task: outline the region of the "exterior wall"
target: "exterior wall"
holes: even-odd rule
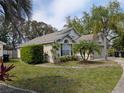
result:
[[[10,59],[11,57],[12,59],[12,50],[4,50],[4,54],[8,54]]]
[[[77,53],[76,55],[79,59],[81,62],[82,58],[81,56],[80,53]],[[91,54],[88,59],[88,60],[92,60]],[[86,54],[85,56],[87,57],[89,55]]]
[[[21,56],[20,47],[19,49],[18,47],[17,52],[17,58],[19,58],[20,60]]]
[[[3,45],[0,44],[0,57],[4,56],[3,55]]]
[[[53,56],[51,51],[52,49],[52,44],[46,44],[48,45],[44,45],[44,53],[48,54],[48,60],[50,63],[54,63],[53,57],[51,56]]]
[[[96,37],[95,41],[101,46],[100,49],[100,54],[95,53],[94,55],[94,59],[97,58],[104,58],[104,41],[101,34],[100,34]]]
[[[71,30],[69,35],[72,39],[73,38],[74,41],[76,39],[80,37],[79,36],[74,30]]]
[[[104,56],[104,47],[101,46],[100,50],[100,54],[95,53],[94,55],[94,59],[99,58],[103,58]]]
[[[63,44],[65,40],[68,40],[70,42],[67,44],[72,44],[72,40],[70,38],[66,37],[64,38],[59,42],[57,43]]]

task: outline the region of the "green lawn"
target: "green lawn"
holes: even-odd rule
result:
[[[124,60],[124,58],[120,57],[119,58],[120,60]]]
[[[82,62],[74,61],[70,61],[68,62],[64,62],[55,64],[51,63],[43,63],[42,65],[55,66],[73,66],[86,67],[94,66],[107,65],[115,65],[117,63],[110,61],[105,62],[107,61],[96,61]]]
[[[34,90],[41,93],[111,93],[112,89],[113,89],[120,78],[120,77],[122,73],[122,69],[119,65],[115,64],[116,65],[105,67],[107,66],[92,68],[87,68],[75,69],[57,68],[49,68],[37,67],[32,65],[28,65],[21,62],[15,62],[17,61],[13,62],[6,63],[7,65],[12,63],[16,66],[11,72],[11,74],[15,75],[16,77],[13,78],[13,81],[9,82],[8,83],[15,86],[28,89]]]

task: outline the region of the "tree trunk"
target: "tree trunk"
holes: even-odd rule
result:
[[[90,53],[88,53],[87,56],[86,60],[88,60],[89,59]]]
[[[86,52],[83,52],[84,58],[84,62],[86,60],[85,53]]]
[[[82,58],[83,60],[84,58],[82,54],[82,51],[80,49],[80,54]]]
[[[103,34],[104,42],[104,52],[103,50],[104,54],[104,60],[107,60],[107,39],[105,34]]]

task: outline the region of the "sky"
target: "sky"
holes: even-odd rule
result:
[[[60,29],[64,28],[63,27],[66,23],[66,17],[71,16],[73,18],[74,16],[81,17],[84,11],[90,12],[91,9],[93,5],[99,6],[100,5],[106,5],[109,1],[113,1],[111,0],[33,0],[33,7],[32,20],[35,20],[39,22],[41,21],[53,26],[54,27],[55,27],[60,30]],[[121,6],[124,6],[124,0],[118,0],[121,4]]]

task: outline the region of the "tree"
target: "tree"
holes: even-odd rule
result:
[[[19,31],[21,31],[21,33],[23,36],[25,40],[30,40],[43,35],[51,33],[58,30],[55,29],[55,28],[43,22],[31,21],[24,21],[26,22],[22,22],[24,23],[18,27]],[[25,41],[22,41],[19,35],[14,26],[10,23],[6,25],[4,22],[4,16],[0,16],[0,41],[4,41],[3,42],[7,43],[7,45],[8,45],[15,49],[18,45],[24,42]]]
[[[31,21],[27,21],[29,22],[25,22],[24,25],[23,23],[21,27],[20,25],[20,28],[25,38],[26,39],[30,40],[35,38],[41,36],[51,33],[55,32],[56,31],[57,31],[55,28],[50,25],[47,24],[43,22]]]
[[[5,16],[5,20],[13,23],[14,22],[18,20],[22,20],[26,18],[30,18],[31,16],[31,11],[32,7],[31,0],[0,0],[0,14]],[[15,22],[14,24],[16,24]]]
[[[2,41],[6,43],[7,43],[9,39],[7,30],[5,28],[7,27],[0,26],[0,41]]]
[[[6,43],[7,43],[8,39],[9,39],[7,34],[9,33],[6,31],[6,27],[3,23],[3,16],[0,16],[0,41],[2,41]]]
[[[4,42],[8,45],[14,48],[16,48],[18,44],[22,43],[21,42],[21,40],[20,40],[18,32],[16,31],[14,27],[11,23],[7,24],[4,22],[4,17],[2,16],[0,16],[0,21],[1,19],[0,24],[0,41],[3,41]],[[21,43],[19,43],[19,42],[20,42]]]
[[[31,15],[31,11],[32,7],[31,0],[0,0],[0,15],[4,16],[5,22],[7,25],[11,23],[14,27],[14,28],[17,32],[20,38],[24,40],[24,38],[20,30],[18,29],[22,22],[26,19],[30,19]]]
[[[93,6],[92,10],[91,8],[91,13],[86,13],[85,11],[84,16],[85,17],[79,18],[74,18],[71,23],[70,23],[72,27],[76,28],[77,31],[81,33],[85,34],[84,32],[86,31],[88,33],[93,33],[94,35],[98,35],[96,34],[101,33],[103,38],[104,44],[104,57],[106,61],[107,59],[107,52],[108,42],[112,40],[118,36],[119,35],[114,35],[118,32],[122,32],[120,33],[124,32],[124,23],[123,25],[124,19],[124,14],[122,10],[121,9],[120,5],[118,1],[114,1],[112,2],[108,2],[110,3],[106,6]]]
[[[118,51],[120,51],[124,50],[124,34],[120,33],[122,34],[118,34],[120,35],[114,39],[112,45],[112,47]]]
[[[41,36],[51,33],[56,32],[54,31],[58,31],[56,29],[51,26],[46,24],[46,23],[34,21],[30,21],[28,22],[26,21],[25,23],[18,28],[21,32],[25,40],[27,41],[35,38]],[[10,46],[14,48],[15,48],[20,44],[24,42],[25,41],[22,41],[18,33],[15,29],[13,25],[12,24],[8,24],[8,26],[3,24],[0,25],[0,40],[6,43]]]
[[[91,13],[91,21],[90,21],[92,25],[91,24],[91,29],[95,34],[101,32],[103,37],[104,43],[104,56],[106,61],[107,59],[107,38],[109,34],[110,31],[114,32],[119,30],[119,28],[118,24],[123,21],[124,21],[124,15],[120,8],[120,6],[119,2],[115,1],[112,2],[111,1],[107,7],[100,6],[98,7],[94,6]]]
[[[100,49],[99,45],[95,42],[91,41],[80,41],[79,43],[74,45],[74,53],[80,53],[81,57],[82,57],[83,61],[87,61],[89,58],[90,54],[94,54],[94,52],[100,53]]]
[[[76,17],[73,17],[75,18],[71,20],[70,17],[68,17],[66,18],[68,26],[71,27],[72,27],[78,32],[81,34],[90,34],[90,30],[91,31],[89,27],[90,26],[89,22],[90,24],[89,20],[90,22],[90,15],[86,12],[84,12],[83,15],[84,16],[80,18]]]

